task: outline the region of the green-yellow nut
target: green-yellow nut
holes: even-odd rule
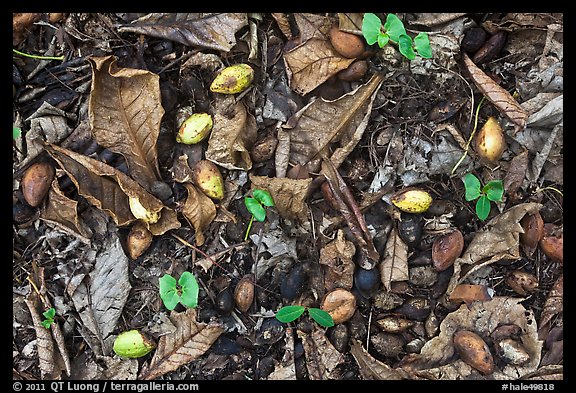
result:
[[[429,193],[421,189],[413,187],[409,187],[396,193],[392,196],[391,201],[396,207],[402,211],[410,213],[422,213],[428,210],[432,202],[432,198]]]
[[[216,200],[220,200],[224,198],[224,184],[222,175],[216,165],[210,161],[206,160],[200,160],[193,166],[193,179],[198,188],[206,195],[211,198]]]
[[[213,125],[212,115],[205,113],[194,113],[182,123],[176,136],[176,140],[178,143],[189,144],[187,145],[199,143],[207,137],[212,129]]]
[[[114,342],[113,349],[118,356],[126,358],[138,358],[146,355],[155,348],[155,344],[143,335],[137,330],[129,330],[118,335]]]
[[[254,78],[254,70],[250,65],[242,63],[224,68],[215,78],[211,84],[210,89],[212,92],[226,94],[235,94],[244,91],[252,82]]]
[[[140,202],[138,198],[134,197],[129,197],[129,206],[132,213],[136,218],[141,220],[149,224],[153,224],[157,222],[160,218],[160,212],[154,212],[146,209]]]

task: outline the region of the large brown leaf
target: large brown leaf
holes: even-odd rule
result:
[[[203,355],[212,345],[220,335],[224,332],[224,328],[215,323],[205,324],[196,321],[196,309],[191,308],[181,313],[173,311],[170,316],[170,320],[176,328],[174,332],[161,337],[153,357],[150,363],[142,368],[139,375],[139,379],[148,380],[154,379],[177,369],[181,366],[189,363]]]
[[[464,52],[463,55],[463,60],[471,78],[482,94],[498,109],[500,113],[507,117],[512,123],[516,124],[516,131],[520,131],[525,128],[528,116],[528,114],[512,96],[512,95],[499,85],[479,68]]]
[[[317,38],[325,40],[328,32],[333,22],[328,17],[321,15],[306,13],[294,13],[294,19],[300,33],[299,39],[304,42],[312,38]]]
[[[199,47],[228,52],[236,43],[235,33],[247,24],[247,15],[243,13],[209,13],[205,14],[199,13],[153,13],[137,19],[132,25],[125,25],[118,28],[118,32],[131,32],[171,40],[192,47]]]
[[[159,83],[159,76],[148,71],[136,69],[120,68],[116,65],[116,60],[113,56],[89,58],[93,75],[89,106],[90,125],[95,139],[100,145],[124,156],[128,164],[130,175],[146,189],[150,191],[152,183],[160,178],[157,160],[156,142],[159,134],[160,124],[164,111],[161,102]]]
[[[307,196],[308,189],[313,179],[299,179],[277,178],[271,178],[263,176],[255,176],[250,173],[251,189],[262,189],[268,191],[271,195],[274,201],[279,214],[284,218],[289,219],[297,219],[304,222],[308,216],[308,210],[305,200]]]
[[[279,131],[277,151],[288,152],[290,164],[306,166],[309,172],[319,172],[322,155],[329,157],[335,166],[339,167],[361,138],[366,127],[376,93],[382,82],[383,78],[380,74],[376,74],[364,85],[334,101],[326,101],[321,98],[315,100],[303,108],[293,116],[290,122],[298,121],[292,129]],[[288,168],[277,168],[277,172],[284,173]]]
[[[175,211],[163,205],[161,201],[141,187],[138,183],[122,172],[102,162],[55,145],[46,145],[46,150],[60,165],[77,187],[79,193],[95,206],[107,212],[114,220],[118,226],[129,225],[137,219],[130,212],[129,197],[138,198],[141,204],[148,210],[154,212],[161,212],[160,220],[153,224],[149,225],[150,232],[155,235],[160,235],[171,229],[179,228],[180,224],[177,219]]]
[[[249,151],[257,137],[257,128],[255,119],[247,110],[242,101],[236,102],[234,97],[227,95],[219,95],[215,100],[215,104],[213,120],[214,124],[210,136],[208,143],[208,148],[205,154],[207,159],[225,168],[248,171],[252,168],[252,163]]]
[[[407,246],[400,237],[396,228],[392,228],[387,240],[383,259],[380,264],[379,269],[380,269],[381,281],[389,292],[392,288],[392,282],[408,281],[409,277],[408,266],[408,250]]]
[[[301,95],[305,95],[313,90],[338,72],[347,68],[354,60],[343,57],[337,53],[329,41],[325,39],[315,38],[311,38],[283,55],[289,80],[290,87],[297,93]]]
[[[200,246],[204,244],[205,238],[203,233],[216,216],[216,207],[213,201],[203,193],[199,191],[190,183],[185,183],[184,185],[188,193],[187,197],[182,210],[182,213],[194,228],[195,232],[196,245]]]

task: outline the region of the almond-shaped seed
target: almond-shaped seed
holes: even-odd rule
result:
[[[212,129],[213,125],[212,115],[205,113],[195,113],[190,116],[182,123],[176,136],[176,140],[178,143],[189,144],[187,145],[199,143],[207,137]]]
[[[118,356],[126,358],[138,358],[146,355],[155,348],[155,344],[137,330],[130,330],[120,333],[115,340],[113,346],[114,351]]]
[[[251,305],[254,299],[254,275],[248,274],[241,279],[236,286],[234,294],[234,300],[238,309],[243,312],[247,312]]]
[[[336,27],[332,27],[329,32],[329,38],[332,45],[337,52],[344,57],[349,58],[354,58],[358,57],[364,53],[365,49],[364,43],[362,39],[358,36],[354,34],[345,32]]]
[[[421,189],[414,187],[409,187],[395,193],[391,198],[391,202],[400,210],[409,213],[423,213],[429,208],[432,202],[432,198],[429,193]]]
[[[563,234],[555,235],[551,233],[554,226],[553,224],[545,224],[545,234],[539,243],[541,249],[548,258],[553,261],[563,264]]]
[[[222,175],[219,169],[213,162],[206,160],[199,160],[193,167],[193,178],[194,182],[199,188],[203,192],[209,197],[216,200],[221,200],[224,196],[224,184]]]
[[[149,247],[152,243],[153,237],[152,233],[148,229],[142,222],[138,222],[133,225],[128,235],[127,240],[127,247],[130,258],[134,260],[141,256]]]
[[[490,162],[495,162],[500,159],[506,147],[506,143],[502,129],[497,120],[493,117],[489,117],[489,118],[477,134],[474,141],[475,143],[475,149],[480,157]]]
[[[472,59],[473,63],[480,64],[485,63],[490,61],[499,55],[504,46],[506,42],[507,34],[505,31],[499,31],[489,38],[483,45],[474,55]]]
[[[544,234],[544,222],[539,212],[535,212],[534,214],[528,214],[523,217],[520,223],[525,233],[520,233],[519,236],[520,243],[525,253],[529,256],[533,254]]]
[[[141,220],[149,224],[153,224],[159,221],[161,215],[160,211],[156,212],[147,209],[142,205],[137,197],[129,197],[129,206],[132,213],[136,218]]]
[[[506,284],[517,293],[522,296],[526,296],[534,292],[539,284],[538,279],[534,275],[524,271],[516,270],[509,273],[506,278]]]
[[[242,63],[227,67],[218,73],[210,86],[211,92],[226,94],[233,94],[240,93],[248,88],[254,79],[254,70],[250,65]]]
[[[368,69],[368,64],[366,60],[356,60],[345,69],[338,73],[337,75],[340,80],[352,82],[353,81],[357,81],[364,77]]]
[[[255,162],[260,163],[269,160],[274,154],[278,143],[278,139],[273,135],[269,134],[255,143],[250,152],[251,159]]]
[[[389,333],[399,333],[403,332],[407,330],[413,326],[415,322],[408,319],[401,315],[392,314],[394,315],[389,315],[375,321],[382,331]]]
[[[494,359],[485,341],[478,335],[472,331],[464,330],[460,330],[454,334],[453,338],[454,346],[463,361],[480,372],[485,375],[492,374],[494,371]]]
[[[46,196],[50,188],[50,186],[55,175],[55,171],[53,166],[46,162],[39,162],[31,165],[25,172],[22,178],[21,183],[22,193],[24,198],[29,205],[33,207],[38,207],[42,202]]]
[[[350,292],[342,288],[338,288],[325,295],[322,303],[321,308],[332,316],[335,325],[342,323],[350,319],[354,314],[356,310],[356,297]]]
[[[441,236],[434,241],[432,248],[432,259],[434,268],[438,271],[443,271],[453,265],[456,260],[462,253],[464,246],[464,239],[462,233],[457,229],[452,232]]]

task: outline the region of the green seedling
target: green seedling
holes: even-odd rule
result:
[[[291,322],[297,319],[307,310],[310,317],[320,325],[324,327],[330,327],[334,326],[334,322],[332,316],[327,312],[319,308],[310,308],[302,306],[284,306],[277,312],[275,316],[280,322],[287,323]]]
[[[273,199],[269,192],[264,190],[256,189],[252,193],[253,197],[246,196],[244,200],[247,210],[252,214],[247,230],[245,234],[244,241],[246,241],[250,232],[254,219],[262,223],[266,218],[266,211],[264,206],[271,207],[275,206]]]
[[[16,140],[20,138],[21,136],[21,129],[18,127],[13,127],[13,140]]]
[[[42,315],[46,318],[40,322],[44,328],[49,329],[54,322],[54,318],[56,313],[56,311],[53,307],[42,313]]]
[[[503,182],[500,180],[492,180],[482,187],[479,179],[473,174],[469,173],[462,178],[465,188],[465,197],[467,201],[472,201],[478,199],[475,207],[477,216],[483,221],[488,217],[491,208],[490,201],[501,203],[504,191]]]
[[[166,274],[159,279],[160,288],[159,290],[161,299],[168,310],[173,310],[179,302],[180,303],[189,308],[195,308],[198,303],[199,286],[194,275],[187,271],[182,274],[177,282],[175,278],[168,274]]]
[[[365,13],[363,17],[362,28],[362,32],[366,42],[370,45],[377,43],[381,49],[390,42],[398,46],[400,53],[410,60],[414,60],[417,54],[424,58],[432,58],[432,52],[428,35],[424,32],[421,32],[413,39],[407,34],[403,23],[395,14],[389,13],[383,26],[379,17],[372,13]]]

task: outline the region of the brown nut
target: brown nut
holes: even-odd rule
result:
[[[516,270],[509,273],[506,278],[506,284],[517,293],[522,296],[528,295],[535,291],[539,284],[537,279],[534,275],[524,271]]]
[[[499,55],[504,46],[506,42],[507,34],[505,31],[499,31],[489,38],[484,44],[474,55],[472,59],[473,63],[480,64],[485,63],[490,61]]]
[[[152,243],[153,237],[152,233],[148,229],[142,222],[138,222],[133,225],[128,235],[127,240],[127,247],[130,258],[134,260],[141,256],[149,247]]]
[[[251,305],[254,299],[254,276],[250,274],[247,274],[240,280],[236,286],[234,294],[234,299],[235,303],[239,310],[243,312],[247,312]]]
[[[46,162],[39,162],[31,165],[25,172],[22,178],[21,183],[23,197],[30,206],[34,207],[38,207],[42,202],[46,196],[50,188],[51,183],[55,175],[55,171],[52,165]]]
[[[269,134],[255,143],[250,152],[251,159],[255,162],[260,163],[268,160],[273,157],[275,151],[278,143],[278,139],[273,135]]]
[[[345,322],[353,316],[356,310],[356,297],[350,292],[342,288],[338,288],[326,294],[321,305],[322,309],[330,314],[334,320],[334,324],[339,324]]]
[[[194,182],[202,192],[212,199],[219,200],[223,199],[224,195],[224,184],[222,175],[217,166],[213,162],[206,160],[199,160],[193,167],[193,178]]]
[[[475,149],[480,157],[490,162],[495,162],[500,159],[506,147],[506,143],[502,129],[497,120],[493,117],[490,117],[475,137]]]
[[[457,229],[452,232],[441,236],[434,241],[432,248],[432,259],[434,268],[438,271],[441,271],[445,270],[454,264],[455,260],[461,255],[464,247],[464,239],[462,233]]]
[[[345,69],[338,73],[337,75],[340,80],[349,81],[355,81],[359,80],[364,77],[368,69],[368,64],[366,60],[356,60]]]
[[[360,56],[364,53],[365,49],[364,43],[362,39],[358,36],[354,34],[349,33],[342,31],[336,27],[332,27],[329,32],[329,36],[331,44],[338,53],[344,57],[349,58],[355,58]]]
[[[382,331],[389,333],[400,333],[405,331],[414,326],[415,322],[407,318],[400,314],[391,314],[377,320],[376,323]]]
[[[454,346],[463,361],[483,374],[486,375],[493,373],[494,369],[494,359],[485,341],[478,335],[472,331],[464,330],[460,330],[454,334],[453,338]]]
[[[529,256],[533,254],[538,245],[539,241],[543,238],[544,234],[544,223],[542,217],[539,212],[532,214],[528,214],[523,217],[520,223],[525,233],[520,233],[519,236],[520,243],[525,253]]]
[[[553,224],[545,224],[544,229],[545,234],[539,243],[540,247],[544,253],[550,260],[563,264],[563,234],[555,235],[552,233],[555,227]]]

